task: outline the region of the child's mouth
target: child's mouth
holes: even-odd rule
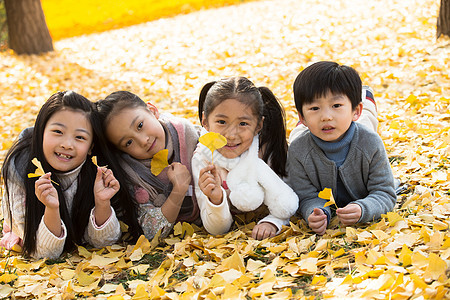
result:
[[[74,157],[72,156],[61,153],[55,153],[56,155],[57,156],[64,159],[71,159]]]

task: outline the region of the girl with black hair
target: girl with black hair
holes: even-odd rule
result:
[[[3,227],[4,235],[0,242],[0,245],[9,249],[16,249],[22,247],[24,254],[36,258],[58,258],[64,250],[72,250],[76,244],[87,242],[96,248],[112,244],[120,238],[121,234],[119,222],[110,201],[120,188],[119,182],[115,178],[111,170],[104,167],[97,167],[91,162],[92,154],[96,154],[95,146],[98,141],[98,130],[92,102],[75,92],[66,91],[53,94],[40,109],[33,128],[27,128],[20,134],[19,138],[8,152],[2,169],[5,191],[2,203],[3,214],[5,218]],[[36,160],[41,163],[42,168],[46,173],[36,179],[27,175],[36,171]]]
[[[265,204],[270,214],[258,222],[252,233],[253,238],[262,239],[274,236],[281,231],[282,225],[287,225],[290,217],[295,213],[298,207],[298,198],[292,190],[280,177],[286,175],[285,166],[287,149],[284,110],[272,92],[266,87],[257,87],[245,77],[233,77],[206,84],[201,91],[199,102],[199,114],[203,127],[203,133],[212,132],[221,133],[227,140],[227,145],[213,152],[205,145],[199,143],[192,159],[192,167],[198,203],[203,224],[207,231],[213,234],[222,234],[229,230],[233,221],[232,211],[248,212],[255,210]]]
[[[136,226],[148,239],[152,239],[161,230],[161,237],[167,236],[171,231],[175,223],[180,221],[191,222],[199,222],[199,212],[192,186],[191,159],[198,141],[199,133],[199,126],[195,126],[186,120],[166,114],[160,114],[157,108],[152,104],[144,101],[136,95],[127,91],[117,91],[96,102],[98,115],[107,139],[109,155],[113,156],[110,166],[118,179],[127,188],[123,190],[127,197],[130,210],[134,210]],[[168,167],[156,175],[151,172],[151,166],[154,155],[166,149]]]

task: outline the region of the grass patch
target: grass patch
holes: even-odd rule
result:
[[[249,0],[217,0],[213,1],[199,0],[158,0],[148,1],[138,0],[116,1],[94,0],[43,0],[41,1],[49,30],[54,41],[65,38],[120,28],[155,20],[166,17],[171,17],[180,14],[184,14],[203,9],[226,6],[251,1]]]

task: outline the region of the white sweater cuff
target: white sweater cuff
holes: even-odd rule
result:
[[[58,237],[53,234],[47,227],[44,222],[44,218],[43,216],[39,225],[38,230],[36,234],[36,249],[33,255],[34,258],[45,258],[54,259],[59,257],[62,253],[64,248],[65,241],[67,236],[67,231],[65,225],[61,219],[62,232],[62,236]]]
[[[111,206],[111,214],[109,218],[100,226],[96,225],[94,212],[95,206],[91,211],[87,231],[87,235],[86,239],[92,246],[97,247],[102,247],[114,244],[120,238],[121,234],[120,225],[114,210]]]

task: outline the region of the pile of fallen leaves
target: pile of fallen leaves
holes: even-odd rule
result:
[[[289,131],[295,126],[297,119],[292,98],[292,84],[299,71],[309,63],[319,60],[332,60],[355,67],[359,71],[364,83],[371,85],[375,92],[380,122],[379,132],[385,144],[395,174],[405,188],[394,211],[386,214],[379,220],[363,226],[343,227],[334,221],[323,237],[315,236],[306,226],[304,221],[294,218],[279,236],[261,241],[250,239],[252,215],[240,216],[231,232],[221,236],[210,236],[202,229],[186,223],[176,225],[173,234],[166,239],[149,241],[143,238],[135,245],[120,244],[100,249],[80,248],[56,261],[24,259],[16,253],[4,251],[0,263],[0,295],[4,297],[39,298],[179,299],[349,298],[388,299],[446,299],[450,297],[450,220],[449,184],[450,120],[450,44],[448,39],[435,40],[438,0],[383,0],[367,1],[351,0],[319,1],[278,0],[246,3],[241,5],[199,12],[99,34],[63,40],[56,43],[54,53],[38,56],[19,56],[9,53],[0,53],[0,104],[3,114],[0,124],[2,156],[22,129],[31,125],[42,103],[56,90],[73,89],[95,101],[116,90],[129,90],[157,105],[160,110],[183,116],[198,124],[196,107],[199,91],[205,83],[223,77],[241,75],[248,77],[258,85],[267,85],[279,97],[286,109]]]

